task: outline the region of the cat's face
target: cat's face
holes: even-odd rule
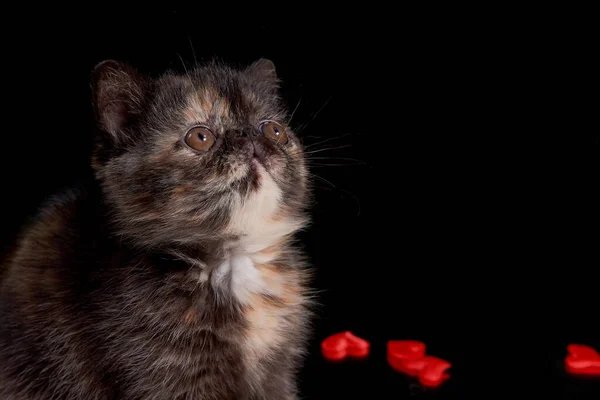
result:
[[[127,66],[114,62],[103,62],[94,71],[94,99],[101,130],[93,164],[122,232],[141,244],[151,246],[169,243],[191,244],[198,241],[229,239],[245,240],[248,249],[257,250],[296,230],[305,223],[304,214],[307,198],[307,173],[302,148],[298,139],[287,125],[288,115],[278,99],[275,70],[271,62],[262,60],[242,71],[214,64],[192,70],[182,75],[169,74],[155,79],[140,76]]]

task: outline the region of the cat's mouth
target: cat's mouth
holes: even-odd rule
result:
[[[248,148],[249,162],[248,178],[253,186],[257,188],[261,185],[262,179],[268,175],[270,175],[269,170],[271,168],[271,164],[268,159],[271,155],[271,153],[265,145],[259,141],[253,140]]]
[[[261,175],[268,173],[268,167],[267,156],[266,151],[262,144],[255,141],[253,141],[252,144],[253,149],[250,166],[250,173],[253,178],[259,179]]]
[[[251,160],[251,166],[254,167],[260,166],[264,168],[266,168],[266,163],[264,159],[255,155],[254,155]]]
[[[255,186],[260,184],[262,175],[268,173],[263,162],[257,157],[253,157],[251,160],[249,172],[249,178]]]

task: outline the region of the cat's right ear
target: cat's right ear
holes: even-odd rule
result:
[[[111,135],[114,141],[119,142],[120,137],[128,127],[143,110],[147,87],[147,80],[127,64],[112,60],[107,60],[96,65],[92,72],[92,91],[95,114],[101,129]]]

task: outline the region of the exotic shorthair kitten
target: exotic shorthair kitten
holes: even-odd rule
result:
[[[301,253],[294,247],[294,234],[307,224],[308,176],[301,143],[287,125],[289,116],[280,99],[277,76],[273,62],[261,59],[247,68],[237,69],[214,62],[179,75],[168,73],[157,78],[144,77],[129,66],[115,61],[104,61],[95,68],[92,77],[93,99],[99,127],[92,163],[98,185],[54,196],[23,233],[18,246],[0,271],[0,400],[38,399],[297,399],[295,377],[307,339],[309,312],[308,271]]]

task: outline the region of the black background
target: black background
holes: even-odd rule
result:
[[[127,61],[141,70],[155,75],[168,68],[179,70],[215,56],[241,66],[263,57],[274,60],[283,83],[282,92],[294,114],[293,122],[306,144],[322,151],[312,154],[316,199],[313,227],[302,236],[317,273],[314,283],[320,302],[310,354],[301,375],[302,392],[306,399],[361,398],[484,398],[501,390],[513,396],[527,391],[550,398],[599,398],[599,382],[567,377],[562,366],[566,343],[586,343],[600,348],[598,281],[599,256],[598,135],[581,122],[592,110],[573,90],[587,91],[565,66],[577,66],[579,54],[561,36],[566,30],[560,18],[544,26],[545,11],[512,18],[499,17],[499,10],[361,8],[342,12],[291,4],[247,10],[167,7],[128,11],[106,5],[88,11],[56,8],[6,12],[3,55],[2,238],[6,249],[12,245],[16,230],[46,196],[89,175],[92,121],[88,75],[95,64],[107,58]],[[427,342],[428,352],[453,362],[452,378],[437,390],[423,390],[418,384],[392,371],[385,361],[385,342],[391,339],[415,339]],[[327,335],[347,329],[372,342],[372,353],[366,361],[330,365],[320,355],[319,344]],[[570,140],[584,133],[584,146],[573,147]]]

